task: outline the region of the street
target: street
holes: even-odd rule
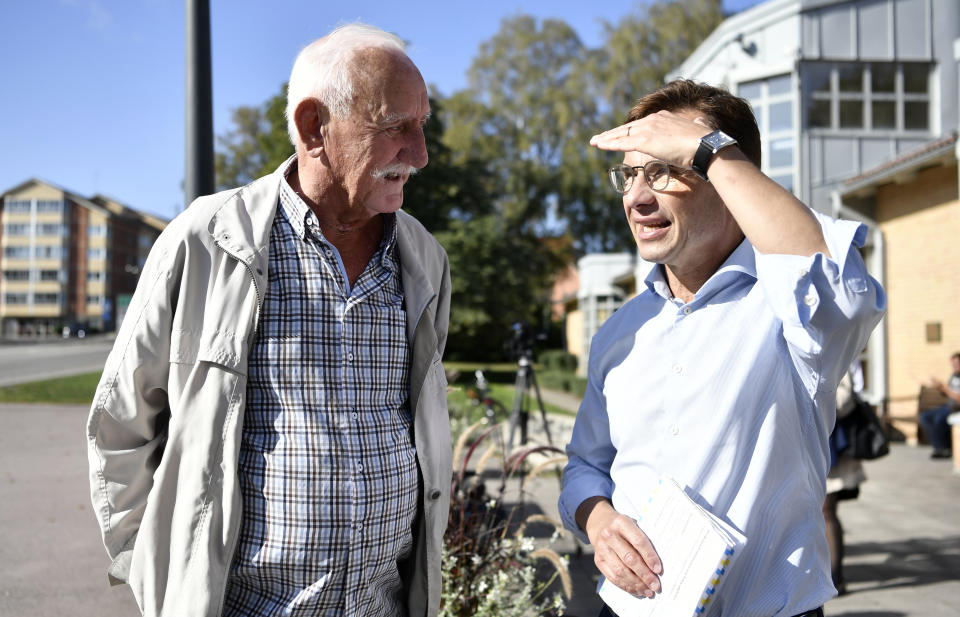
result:
[[[108,337],[100,336],[90,336],[84,339],[55,339],[39,343],[35,341],[25,342],[17,342],[6,339],[0,339],[0,387],[20,383],[73,375],[102,370],[108,354],[114,342],[113,335]]]

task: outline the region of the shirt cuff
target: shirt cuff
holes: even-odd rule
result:
[[[584,530],[580,528],[576,521],[576,511],[583,502],[592,497],[603,497],[612,500],[613,484],[611,479],[596,471],[590,471],[586,463],[572,461],[564,471],[563,482],[563,488],[558,501],[558,509],[564,526],[572,532],[576,538],[586,544],[591,544]]]

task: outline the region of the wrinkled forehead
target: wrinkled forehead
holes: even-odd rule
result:
[[[408,57],[400,51],[381,48],[367,48],[356,51],[350,61],[354,79],[354,106],[368,105],[376,108],[381,106],[391,99],[397,98],[416,99],[415,103],[426,108],[423,113],[427,113],[429,106],[425,83],[418,69]]]

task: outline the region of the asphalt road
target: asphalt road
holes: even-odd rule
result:
[[[0,386],[98,371],[102,370],[108,354],[114,342],[112,337],[88,337],[84,339],[67,339],[47,341],[39,343],[23,343],[0,339]]]

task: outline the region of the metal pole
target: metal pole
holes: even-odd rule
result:
[[[185,152],[185,206],[190,204],[196,197],[214,193],[214,166],[212,104],[210,23],[209,0],[186,0],[186,47],[185,88],[186,106],[185,121],[186,129]]]

